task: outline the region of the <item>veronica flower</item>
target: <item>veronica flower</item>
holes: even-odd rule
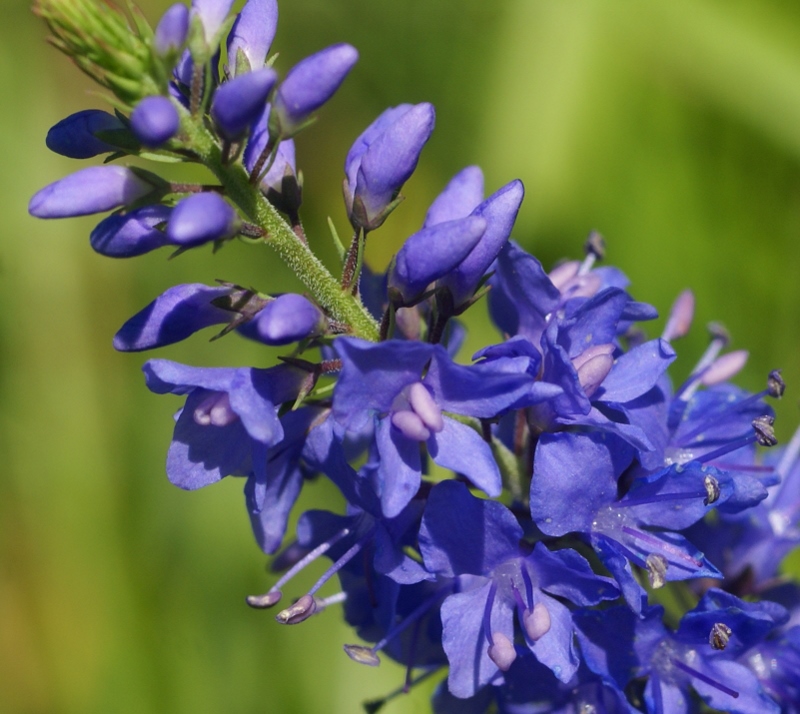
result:
[[[507,671],[516,657],[514,617],[515,611],[525,642],[540,662],[548,666],[561,681],[569,681],[577,671],[578,655],[574,648],[571,612],[558,598],[564,598],[577,605],[592,605],[619,596],[619,591],[610,579],[595,575],[586,561],[574,551],[567,549],[551,552],[540,542],[527,551],[522,543],[523,531],[515,516],[500,503],[474,498],[461,483],[446,481],[435,485],[429,496],[419,535],[420,547],[427,570],[444,577],[471,576],[462,578],[463,589],[445,600],[442,607],[443,643],[450,666],[448,681],[449,690],[458,697],[471,697],[501,671]]]

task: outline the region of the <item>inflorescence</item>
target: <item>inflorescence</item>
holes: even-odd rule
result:
[[[307,293],[272,295],[232,283],[175,285],[126,322],[113,339],[118,351],[141,351],[175,343],[208,326],[290,351],[270,368],[203,368],[153,358],[143,366],[149,390],[186,396],[167,456],[169,481],[191,491],[230,476],[241,476],[255,540],[283,574],[265,593],[246,598],[252,608],[278,608],[276,621],[293,625],[338,604],[364,644],[345,644],[344,650],[355,662],[376,666],[385,655],[407,666],[407,681],[397,692],[365,706],[371,712],[426,677],[448,670],[432,701],[435,712],[695,712],[702,706],[747,714],[800,711],[800,609],[797,584],[779,575],[781,559],[800,542],[800,434],[775,450],[771,402],[784,394],[779,370],[768,374],[764,391],[752,394],[729,383],[747,362],[745,351],[729,351],[725,328],[712,323],[708,348],[683,384],[674,389],[666,372],[676,356],[673,344],[691,329],[695,300],[689,290],[678,295],[661,336],[648,341],[638,324],[658,317],[652,306],[633,300],[620,270],[599,265],[606,251],[600,234],[589,235],[583,260],[565,262],[548,271],[510,238],[525,190],[517,179],[484,198],[483,175],[474,165],[459,172],[433,202],[419,231],[408,238],[383,275],[364,266],[365,241],[390,217],[434,127],[434,109],[427,103],[388,108],[356,140],[345,158],[344,200],[354,236],[348,248],[338,243],[342,271],[337,278],[314,256],[300,218],[303,180],[295,164],[294,137],[310,124],[356,63],[358,51],[345,43],[322,49],[279,77],[268,57],[277,22],[276,0],[249,0],[235,19],[228,18],[233,0],[195,0],[170,7],[153,30],[132,6],[127,14],[99,0],[36,0],[35,11],[49,24],[52,43],[110,92],[115,112],[81,111],[54,125],[46,137],[49,149],[77,160],[106,155],[103,165],[83,169],[42,189],[30,200],[30,214],[47,219],[110,212],[90,234],[93,250],[111,257],[132,257],[166,246],[176,254],[210,243],[216,248],[233,240],[271,246],[303,283]],[[346,501],[345,514],[311,510],[300,515],[295,535],[286,543],[288,517],[304,485],[321,473],[336,485]],[[462,365],[454,361],[465,334],[458,316],[484,297],[501,336]],[[156,155],[209,168],[218,184],[177,184],[119,160]],[[298,571],[318,568],[321,555],[332,561],[308,592],[293,600],[283,597]],[[339,592],[320,594],[337,575]]]

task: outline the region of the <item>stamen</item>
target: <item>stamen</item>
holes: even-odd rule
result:
[[[444,423],[441,410],[426,387],[420,382],[413,383],[408,391],[408,401],[414,412],[429,430],[435,433],[441,432],[444,427]]]
[[[291,568],[263,595],[249,596],[246,599],[247,604],[255,608],[269,608],[278,603],[282,596],[280,588],[292,578],[343,538],[350,534],[350,529],[344,528],[327,541],[324,542],[309,552]]]
[[[666,575],[668,567],[668,562],[664,556],[654,553],[650,553],[647,557],[645,562],[651,586],[656,590],[664,586],[666,582]]]
[[[493,643],[491,631],[491,614],[497,590],[497,583],[494,579],[491,584],[484,610],[483,617],[483,631],[489,645]]]
[[[685,664],[677,659],[672,659],[672,664],[690,676],[695,678],[705,683],[734,698],[738,698],[740,693],[712,679],[706,675]]]
[[[706,326],[712,338],[711,342],[708,347],[695,366],[686,382],[680,387],[676,393],[676,397],[684,401],[688,402],[697,390],[700,385],[700,381],[701,373],[708,369],[714,362],[717,358],[721,350],[729,343],[730,339],[728,332],[720,323],[712,322]]]
[[[567,284],[577,276],[580,265],[577,261],[568,261],[555,266],[548,275],[549,279],[558,290],[562,292]]]
[[[763,415],[751,421],[754,431],[752,435],[733,440],[727,444],[717,449],[697,457],[692,460],[702,463],[707,463],[719,457],[731,452],[745,447],[756,442],[761,445],[767,447],[775,446],[778,443],[773,430],[774,418],[768,415]]]
[[[781,370],[774,370],[769,373],[767,387],[768,392],[771,397],[781,399],[785,391],[785,383],[781,375]]]
[[[298,624],[304,621],[316,612],[316,602],[314,598],[310,593],[302,596],[293,604],[276,615],[276,621],[282,624]]]
[[[688,563],[698,568],[702,566],[702,562],[690,556],[679,548],[641,531],[636,530],[627,526],[623,526],[621,530],[628,535],[637,540],[641,541],[664,551],[677,560]],[[650,554],[654,556],[659,554]]]
[[[716,650],[723,650],[727,647],[732,631],[730,627],[723,623],[715,623],[712,628],[709,637],[709,644]]]
[[[595,345],[588,348],[571,360],[574,368],[578,371],[582,366],[595,357],[602,355],[613,355],[616,346],[612,343],[604,343],[606,344]]]
[[[407,410],[394,411],[391,415],[391,424],[400,431],[405,437],[414,441],[425,441],[430,438],[431,432],[426,426],[421,418],[414,412]]]
[[[379,666],[381,662],[380,659],[372,648],[360,645],[356,645],[344,644],[343,648],[346,654],[353,660],[360,664],[363,664],[369,666]]]
[[[442,588],[421,603],[403,620],[390,629],[382,639],[371,647],[360,645],[343,645],[344,650],[354,661],[371,666],[378,666],[380,662],[377,652],[408,627],[422,617],[441,599],[452,592],[452,588]]]
[[[694,314],[695,304],[695,299],[692,291],[687,289],[679,294],[672,306],[669,317],[662,334],[662,339],[669,341],[677,339],[686,335],[690,329]]]
[[[605,254],[605,242],[603,237],[598,231],[592,231],[589,235],[584,246],[586,256],[578,271],[578,276],[582,276],[588,273],[592,268],[595,262],[604,258]]]
[[[756,439],[759,444],[766,447],[771,447],[777,445],[777,439],[774,432],[774,417],[767,415],[763,415],[752,420],[752,425],[756,433]]]
[[[707,506],[716,502],[720,496],[720,488],[717,479],[710,475],[706,475],[704,478],[704,485],[707,495],[703,502]]]
[[[489,657],[501,671],[505,672],[510,668],[517,656],[513,642],[504,634],[500,632],[495,632],[492,636],[492,643],[488,648],[487,653]]]
[[[694,439],[711,427],[719,424],[720,420],[742,411],[767,396],[778,398],[782,396],[785,386],[778,370],[773,370],[768,377],[766,389],[729,405],[725,410],[715,414],[687,434],[681,436],[680,442],[686,446]]]
[[[523,613],[522,620],[523,627],[529,639],[535,643],[551,629],[551,617],[547,606],[541,602],[537,602],[531,610],[527,610]]]
[[[414,687],[440,671],[441,667],[434,667],[425,671],[417,677],[401,686],[382,698],[363,703],[366,714],[376,714],[391,700],[401,695],[406,694]]]
[[[226,426],[236,421],[239,417],[231,407],[228,393],[224,392],[211,392],[195,409],[193,413],[193,418],[196,423],[201,426],[206,426],[211,425],[221,427]]]
[[[584,364],[577,370],[579,381],[587,397],[591,397],[601,385],[613,367],[614,363],[613,358],[609,355],[599,355],[592,358]]]

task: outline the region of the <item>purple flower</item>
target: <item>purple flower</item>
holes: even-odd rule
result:
[[[95,227],[90,236],[90,244],[95,251],[108,257],[123,258],[141,255],[170,243],[164,231],[159,228],[165,226],[172,212],[170,207],[158,204],[154,204],[139,208],[124,214],[114,214],[106,218]]]
[[[181,3],[176,3],[166,10],[155,29],[153,42],[157,53],[162,57],[179,51],[185,42],[189,31],[189,9]]]
[[[764,690],[755,676],[743,665],[733,660],[736,655],[757,643],[785,618],[785,609],[773,603],[748,603],[721,591],[710,590],[695,609],[685,615],[676,633],[671,632],[662,624],[663,608],[657,607],[647,608],[640,618],[626,608],[613,608],[602,611],[580,610],[575,616],[581,650],[590,669],[622,691],[633,678],[649,677],[644,692],[647,711],[686,714],[694,709],[690,704],[688,693],[690,685],[712,709],[743,714],[777,714],[781,709]],[[714,632],[720,633],[717,639],[712,638]],[[620,648],[620,642],[631,644]]]
[[[157,148],[173,137],[179,129],[180,119],[174,104],[167,97],[159,96],[151,96],[143,99],[134,109],[131,115],[131,129],[138,140],[147,147]]]
[[[275,71],[270,68],[263,68],[240,75],[218,87],[212,100],[211,115],[222,134],[229,140],[237,140],[246,134],[251,124],[258,119],[263,110],[268,96],[277,78]]]
[[[462,577],[463,591],[449,596],[442,605],[443,643],[450,665],[448,681],[450,692],[459,697],[471,697],[501,671],[507,671],[516,657],[514,613],[524,641],[540,662],[551,668],[561,681],[568,682],[578,669],[578,656],[574,643],[571,611],[558,598],[564,598],[577,605],[591,605],[618,597],[619,591],[610,579],[595,575],[586,560],[570,549],[551,552],[540,542],[530,552],[521,547],[523,531],[515,516],[502,504],[473,497],[462,483],[445,481],[436,485],[430,493],[419,534],[420,548],[427,569],[443,577]]]
[[[402,186],[415,170],[422,149],[433,131],[436,114],[431,104],[424,103],[413,106],[405,104],[386,110],[363,132],[350,149],[345,162],[345,200],[352,225],[366,230],[373,230],[381,225],[391,210]]]
[[[41,218],[59,218],[86,215],[103,212],[131,204],[154,192],[155,186],[144,179],[139,172],[120,166],[107,165],[83,169],[43,188],[32,197],[29,203],[29,211],[31,215]]]
[[[300,130],[312,113],[328,101],[341,84],[348,73],[358,59],[358,52],[350,45],[342,43],[324,49],[302,60],[290,70],[283,82],[278,87],[273,104],[274,113],[271,117],[273,135],[285,138],[292,136]]]
[[[238,231],[239,221],[235,209],[218,194],[213,192],[204,192],[191,195],[181,200],[174,208],[167,224],[166,234],[171,243],[186,247],[197,246],[210,241],[228,239]]]
[[[263,68],[276,31],[278,15],[278,8],[276,0],[248,0],[235,20],[227,41],[228,62],[232,75],[239,74],[240,51],[248,64],[247,71],[256,70]]]
[[[46,145],[51,151],[70,158],[81,159],[89,158],[101,154],[115,151],[116,147],[98,138],[97,134],[103,132],[124,131],[125,127],[117,117],[103,111],[91,109],[78,112],[70,115],[53,126],[48,132],[46,139]]]
[[[377,448],[380,458],[376,475],[384,514],[390,518],[398,514],[415,495],[420,484],[421,472],[420,444],[425,441],[429,455],[437,464],[463,474],[490,496],[498,496],[502,488],[499,471],[488,445],[476,430],[442,413],[446,412],[479,418],[493,418],[520,400],[527,390],[527,377],[513,372],[519,368],[513,362],[467,367],[454,364],[442,347],[415,342],[392,340],[377,344],[340,336],[334,344],[342,359],[342,371],[334,392],[333,415],[344,430],[360,432],[374,422]],[[430,360],[430,366],[423,379],[423,369]]]
[[[653,587],[661,587],[667,581],[701,577],[719,577],[720,573],[697,548],[678,532],[698,521],[710,510],[730,498],[734,488],[728,475],[697,462],[662,470],[638,479],[620,497],[620,477],[632,462],[633,450],[622,441],[612,436],[593,432],[576,434],[564,432],[555,435],[542,434],[536,448],[530,494],[530,510],[534,523],[548,536],[559,536],[574,532],[585,535],[620,585],[631,607],[640,610],[643,592],[631,573],[629,563],[634,563],[647,570]]]
[[[263,453],[257,449],[275,445],[283,439],[285,433],[276,413],[282,402],[294,400],[307,375],[296,368],[282,365],[268,369],[242,368],[203,368],[186,366],[166,360],[150,360],[143,367],[148,388],[158,394],[171,393],[187,396],[186,403],[178,417],[167,460],[167,475],[172,483],[184,489],[193,490],[217,481],[227,475],[248,475],[259,463],[253,456]]]

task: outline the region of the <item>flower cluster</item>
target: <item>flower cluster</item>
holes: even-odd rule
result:
[[[153,358],[143,366],[149,390],[185,396],[167,456],[167,476],[179,488],[195,490],[232,475],[244,478],[245,502],[257,543],[284,573],[265,593],[246,599],[253,608],[279,608],[277,622],[295,625],[338,603],[363,642],[343,647],[355,662],[377,666],[381,653],[408,667],[407,685],[447,669],[432,703],[435,712],[695,712],[703,705],[746,714],[800,711],[800,602],[797,585],[779,575],[780,561],[800,540],[800,438],[767,452],[776,443],[770,402],[785,391],[779,370],[768,374],[764,391],[751,394],[729,383],[748,359],[745,351],[724,351],[729,340],[722,326],[710,325],[710,345],[685,382],[675,389],[666,373],[676,356],[673,344],[691,328],[695,301],[688,290],[677,297],[661,336],[647,340],[640,324],[658,317],[654,308],[631,297],[621,271],[600,265],[605,249],[599,233],[588,236],[584,258],[546,269],[510,238],[525,190],[514,180],[485,197],[481,170],[471,166],[458,173],[431,204],[420,230],[408,237],[384,274],[374,274],[362,262],[366,240],[391,215],[435,125],[431,104],[389,107],[355,140],[344,162],[344,201],[354,234],[349,248],[340,246],[341,276],[335,277],[314,257],[300,219],[302,188],[293,142],[344,80],[359,56],[349,44],[334,45],[302,60],[281,79],[268,58],[277,20],[276,0],[249,0],[231,22],[231,0],[195,0],[168,8],[155,29],[94,0],[38,0],[36,9],[52,29],[54,42],[114,95],[115,114],[90,109],[68,117],[49,130],[47,146],[77,160],[107,154],[104,165],[85,168],[40,190],[29,202],[33,216],[52,218],[114,211],[92,230],[91,247],[110,257],[131,257],[169,245],[175,253],[234,240],[273,247],[306,287],[307,293],[274,295],[230,283],[175,285],[127,321],[113,338],[116,350],[140,352],[174,343],[212,326],[289,351],[275,367],[203,368]],[[156,155],[207,166],[219,182],[213,185],[177,184],[118,160]],[[306,511],[287,542],[287,522],[302,489],[320,474],[332,481],[344,497],[345,512]],[[465,364],[455,361],[465,333],[458,317],[484,298],[499,335]],[[282,595],[298,571],[318,568],[320,555],[332,561],[310,590],[287,602]],[[323,597],[322,587],[336,578],[339,591]]]

